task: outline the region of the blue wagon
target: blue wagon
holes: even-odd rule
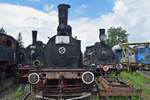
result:
[[[113,48],[115,52],[119,63],[122,63],[125,67],[133,69],[143,69],[150,70],[150,43],[126,43],[124,44],[120,44],[116,46],[113,47]]]
[[[137,64],[138,63],[142,63],[148,65],[150,65],[150,47],[138,47],[136,50],[135,54],[137,54],[135,56]]]

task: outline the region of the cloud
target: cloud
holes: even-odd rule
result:
[[[109,27],[112,26],[121,26],[127,30],[130,35],[129,38],[129,40],[133,42],[150,41],[150,39],[146,36],[150,36],[149,31],[150,33],[150,28],[147,27],[150,25],[150,13],[148,9],[150,9],[150,5],[149,7],[150,1],[147,1],[145,4],[143,0],[117,0],[113,8],[113,12],[105,15],[101,16],[101,23],[102,23],[106,24],[104,25]]]
[[[0,10],[0,17],[1,15],[0,23],[0,27],[4,27],[8,33],[9,34],[15,37],[17,37],[17,35],[20,31],[22,33],[23,39],[24,42],[26,46],[30,44],[28,43],[31,43],[31,35],[32,37],[31,31],[36,29],[37,30],[39,31],[38,37],[40,37],[37,39],[44,40],[42,41],[47,42],[48,38],[46,37],[54,35],[55,32],[56,34],[57,20],[57,15],[55,11],[52,11],[48,14],[42,12],[30,7],[16,5],[6,4],[0,4],[1,9]]]
[[[150,41],[150,27],[149,29],[150,23],[150,11],[149,13],[150,5],[149,7],[150,1],[147,1],[145,4],[143,0],[116,0],[113,9],[113,11],[101,16],[97,18],[91,18],[93,19],[87,18],[80,18],[73,21],[73,25],[71,26],[75,27],[75,34],[79,34],[77,35],[82,39],[82,43],[83,47],[93,44],[97,41],[99,41],[98,36],[99,32],[98,31],[99,28],[104,28],[108,29],[110,27],[122,27],[130,34],[129,39],[130,42],[143,42]]]
[[[89,6],[85,4],[82,4],[80,7],[80,8],[85,9]]]
[[[82,50],[84,51],[86,46],[91,45],[98,41],[99,41],[98,34],[99,36],[99,28],[106,28],[106,29],[113,26],[114,27],[123,27],[130,34],[129,39],[130,41],[135,42],[150,41],[150,27],[149,29],[150,23],[150,11],[149,13],[150,5],[149,7],[150,1],[145,2],[147,3],[142,3],[145,1],[141,0],[116,0],[112,12],[108,12],[107,14],[100,16],[96,18],[92,18],[80,17],[69,21],[69,23],[72,27],[73,31],[73,36],[76,36],[81,40],[82,44]],[[31,41],[31,30],[35,29],[39,30],[38,39],[43,41],[46,43],[48,40],[47,36],[51,37],[56,34],[57,24],[58,26],[57,11],[55,10],[50,8],[48,13],[42,12],[30,7],[16,5],[6,4],[0,4],[1,9],[0,10],[0,17],[1,15],[0,22],[0,27],[4,27],[9,34],[15,37],[16,37],[19,32],[22,32],[23,38],[25,45],[27,45],[32,42]]]
[[[47,12],[51,12],[53,10],[54,6],[55,5],[45,4],[43,10]]]
[[[86,10],[88,6],[87,4],[81,4],[75,11],[75,13],[79,15],[83,14]]]

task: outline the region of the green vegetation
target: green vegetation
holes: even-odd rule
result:
[[[144,100],[149,100],[150,96],[150,77],[148,77],[141,73],[133,72],[121,72],[120,77],[124,80],[128,82],[128,83],[133,85],[135,88],[140,89],[143,91],[142,96],[143,98],[144,96]]]
[[[144,74],[136,72],[128,72],[125,71],[121,72],[119,76],[121,79],[122,80],[129,84],[133,85],[136,89],[141,89],[142,91],[142,96],[143,100],[150,100],[150,77],[144,75]],[[115,73],[112,73],[108,76],[115,80],[116,78]],[[137,96],[133,96],[131,97],[132,99],[130,100],[139,100]],[[125,100],[125,97],[117,97],[118,100]],[[112,97],[110,100],[115,100],[116,97]]]
[[[27,92],[30,91],[27,89],[30,87],[26,86],[17,84],[13,87],[8,89],[7,91],[8,91],[6,95],[2,98],[0,98],[0,100],[2,99],[3,100],[22,100],[22,99],[26,93]],[[27,90],[28,90],[28,91],[27,91]]]
[[[125,43],[123,42],[128,42],[128,35],[130,35],[125,33],[128,32],[120,27],[118,27],[116,28],[112,27],[108,29],[107,32],[108,36],[107,40],[106,40],[108,45],[112,47],[115,45],[119,44],[120,42]]]
[[[126,80],[128,82],[136,87],[136,88],[141,89],[142,89],[144,94],[146,94],[150,95],[150,77],[147,77],[140,73],[134,72],[130,73],[132,72],[122,72],[120,75],[122,79]]]
[[[23,90],[22,86],[18,85],[12,90],[10,88],[10,94],[9,92],[6,98],[9,100],[11,99],[12,100],[20,100],[20,99],[23,95]]]
[[[15,97],[19,97],[23,95],[23,88],[20,86],[19,86],[16,91],[15,93]]]

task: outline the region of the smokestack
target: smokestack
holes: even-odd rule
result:
[[[58,10],[59,14],[58,12],[59,20],[59,25],[62,24],[64,24],[66,26],[68,22],[68,8],[70,8],[70,5],[65,4],[61,4],[59,5],[58,6]]]
[[[38,31],[34,30],[32,32],[32,42],[33,40],[32,44],[35,44],[37,40],[37,32]]]
[[[99,29],[100,34],[105,34],[105,29]]]
[[[100,40],[103,44],[105,42],[106,38],[105,29],[99,29],[100,34],[99,35]]]

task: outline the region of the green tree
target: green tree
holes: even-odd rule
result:
[[[107,30],[108,37],[106,41],[109,46],[113,47],[115,45],[119,44],[120,42],[123,43],[128,42],[128,38],[129,34],[125,33],[128,32],[120,27],[118,27],[116,28],[112,27]]]
[[[22,40],[22,36],[20,32],[18,35],[18,36],[17,40],[20,48],[24,48],[23,41]]]

